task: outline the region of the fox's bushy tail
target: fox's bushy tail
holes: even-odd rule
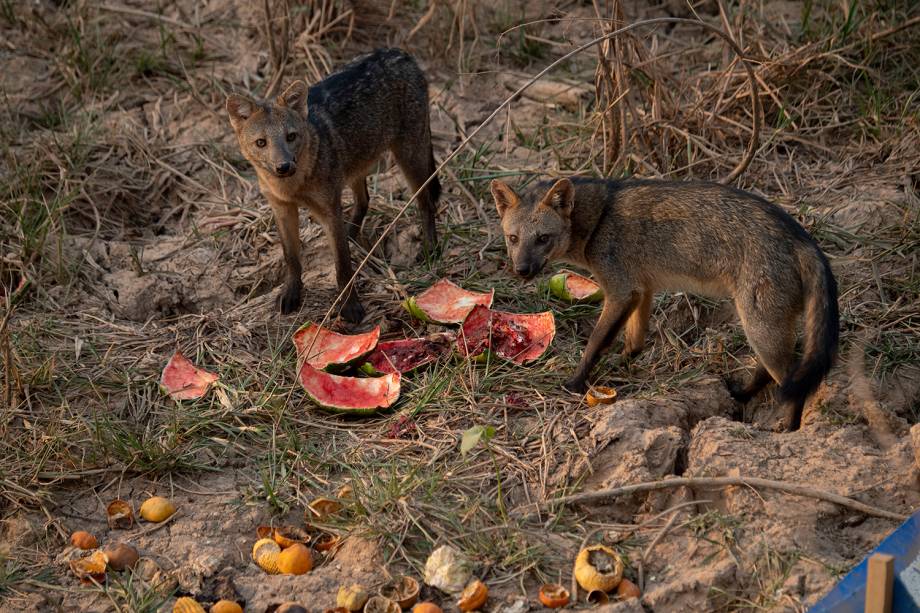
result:
[[[799,255],[800,272],[804,291],[804,325],[803,354],[794,371],[780,383],[779,400],[791,408],[789,428],[793,431],[799,427],[805,401],[819,386],[834,364],[839,344],[839,318],[837,284],[827,259],[816,245],[809,249],[803,249]]]
[[[430,199],[433,205],[437,202],[441,194],[442,188],[438,177],[437,174],[427,186]],[[437,168],[437,164],[434,158],[432,149],[429,155],[429,174],[434,174]]]

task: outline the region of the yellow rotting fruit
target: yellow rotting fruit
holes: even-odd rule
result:
[[[617,587],[617,595],[620,599],[625,600],[632,598],[640,598],[642,594],[638,586],[630,580],[623,578]]]
[[[328,498],[320,497],[311,502],[308,507],[309,510],[315,518],[321,521],[328,517],[328,516],[336,513],[342,509],[341,503]]]
[[[588,593],[586,597],[586,601],[590,604],[597,606],[603,605],[609,603],[609,596],[605,591],[601,590],[593,590]]]
[[[283,550],[278,555],[278,568],[282,574],[300,575],[310,571],[313,567],[313,563],[312,556],[309,549],[301,543],[295,543]]]
[[[282,604],[275,609],[275,613],[308,613],[306,609],[297,603],[291,602],[287,602]]]
[[[488,587],[478,579],[475,579],[469,583],[462,593],[458,604],[458,608],[465,613],[479,610],[485,603],[488,597]]]
[[[401,609],[398,603],[380,595],[369,598],[364,608],[364,613],[401,613]]]
[[[538,597],[541,603],[548,608],[560,608],[565,606],[569,603],[570,597],[570,593],[562,585],[556,584],[546,584],[541,587]]]
[[[336,601],[337,607],[342,607],[347,609],[352,612],[361,611],[365,605],[369,597],[367,590],[361,584],[353,584],[349,586],[341,586],[338,591]]]
[[[242,607],[236,602],[222,599],[213,604],[209,609],[210,613],[243,613]]]
[[[133,510],[131,506],[127,501],[116,499],[109,504],[107,508],[107,520],[111,529],[129,529],[133,526],[134,520]]]
[[[108,563],[108,559],[105,553],[100,551],[96,551],[88,556],[70,561],[70,566],[75,575],[84,583],[101,582],[105,580],[105,574]]]
[[[279,565],[279,560],[280,552],[276,551],[267,551],[260,554],[256,561],[257,565],[269,574],[282,574]]]
[[[413,578],[409,576],[400,576],[390,581],[380,588],[380,595],[396,602],[403,609],[409,609],[417,602],[420,590],[418,582]]]
[[[147,521],[157,523],[164,521],[170,517],[175,513],[176,508],[172,502],[165,498],[157,496],[154,496],[146,500],[141,506],[139,510],[141,517]]]
[[[310,535],[302,529],[294,526],[285,525],[274,528],[272,535],[274,539],[282,549],[287,548],[296,543],[305,544],[310,542]]]
[[[108,565],[111,569],[119,572],[124,570],[133,569],[139,558],[138,550],[134,547],[125,543],[119,543],[114,547],[105,551],[108,561]]]
[[[610,404],[614,403],[617,397],[617,393],[616,389],[611,387],[596,386],[591,388],[586,395],[585,400],[589,407],[593,407],[602,404]]]
[[[621,557],[613,550],[603,545],[595,545],[582,549],[577,556],[574,566],[574,574],[579,585],[587,592],[598,590],[608,592],[616,588],[622,578],[624,567]]]
[[[83,550],[94,549],[99,545],[95,536],[85,531],[76,531],[71,536],[70,541],[73,546]]]
[[[173,613],[205,613],[204,608],[196,601],[192,598],[188,597],[179,597],[176,601],[172,609]]]
[[[413,608],[412,613],[443,613],[443,610],[437,605],[431,602],[423,602],[419,603]]]
[[[271,538],[261,538],[254,544],[252,552],[252,559],[258,563],[260,556],[269,553],[280,553],[281,549],[277,542]]]

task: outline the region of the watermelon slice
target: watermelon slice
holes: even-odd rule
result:
[[[373,378],[359,378],[334,375],[313,367],[308,363],[304,363],[300,370],[299,379],[307,395],[320,407],[334,412],[359,415],[370,414],[389,407],[398,399],[400,392],[400,375],[395,373]]]
[[[554,316],[551,312],[531,314],[517,314],[495,311],[478,304],[464,322],[457,341],[458,350],[460,354],[467,357],[476,358],[490,352],[502,358],[522,365],[535,360],[543,355],[551,343],[555,334]]]
[[[388,341],[379,343],[374,351],[367,357],[367,361],[361,368],[365,373],[375,376],[380,374],[401,373],[408,373],[428,364],[436,361],[448,353],[456,336],[451,333],[441,333],[426,337]]]
[[[550,278],[549,287],[552,294],[561,299],[569,302],[586,303],[593,303],[602,301],[604,297],[603,292],[599,285],[592,280],[579,274],[569,271],[563,271]]]
[[[205,394],[212,383],[219,379],[217,374],[198,368],[179,351],[176,351],[168,362],[161,375],[160,386],[162,390],[175,400],[190,400],[200,398]]]
[[[353,335],[346,335],[337,333],[309,322],[300,328],[293,336],[293,341],[297,349],[298,361],[305,362],[315,368],[325,370],[343,370],[349,366],[362,361],[377,345],[380,332],[379,325],[369,332]]]
[[[476,305],[491,306],[494,298],[494,289],[487,293],[481,293],[465,290],[446,279],[442,279],[417,296],[408,298],[403,304],[412,315],[420,320],[443,325],[461,324]]]

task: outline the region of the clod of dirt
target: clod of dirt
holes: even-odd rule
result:
[[[459,551],[448,545],[442,545],[432,552],[426,562],[424,580],[426,584],[451,594],[456,594],[462,592],[471,578],[471,564]]]

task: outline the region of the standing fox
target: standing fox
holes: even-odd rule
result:
[[[303,81],[296,81],[274,100],[261,102],[241,95],[229,95],[225,105],[243,154],[255,168],[261,191],[270,204],[280,235],[286,267],[285,281],[280,300],[281,313],[288,314],[300,307],[302,290],[298,209],[305,206],[323,227],[334,252],[337,285],[341,292],[353,274],[347,239],[358,235],[370,201],[365,181],[374,164],[389,149],[414,193],[435,172],[430,133],[427,84],[424,74],[412,57],[399,49],[382,49],[357,59],[309,89]],[[423,248],[429,252],[436,244],[435,211],[441,188],[436,176],[418,197]],[[345,320],[358,323],[365,314],[354,287],[348,291],[340,311]],[[354,207],[346,231],[340,195],[347,184],[354,196]]]
[[[550,260],[560,260],[588,268],[604,291],[603,309],[575,373],[563,386],[583,394],[592,367],[625,325],[624,355],[633,356],[642,351],[654,293],[662,290],[685,291],[733,299],[747,337],[759,361],[749,384],[732,389],[732,396],[744,403],[772,380],[777,382],[788,430],[798,430],[805,401],[826,376],[836,356],[839,324],[836,283],[827,259],[807,232],[779,207],[753,194],[713,183],[640,180],[618,181],[575,178],[540,183],[520,197],[508,186],[497,179],[490,184],[515,272],[526,279],[534,278]],[[803,357],[796,361],[796,321],[804,313]]]

